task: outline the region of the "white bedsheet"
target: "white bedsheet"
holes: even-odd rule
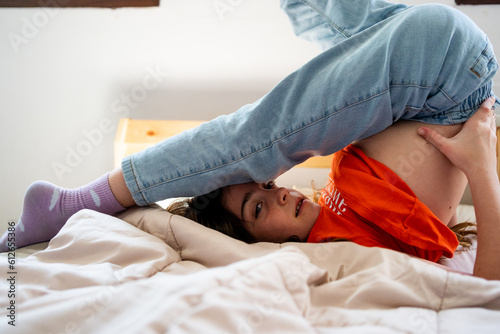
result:
[[[389,250],[362,247],[348,242],[317,244],[288,243],[280,245],[265,243],[250,245],[237,241],[178,216],[173,216],[158,208],[132,208],[115,218],[86,209],[74,215],[44,251],[16,261],[15,310],[15,328],[9,325],[7,305],[13,300],[6,295],[11,285],[5,278],[0,281],[1,294],[0,333],[256,333],[269,332],[294,333],[326,333],[334,329],[340,333],[498,333],[500,328],[500,281],[489,281],[448,271],[436,265]],[[0,259],[2,273],[8,273],[7,257],[4,253]]]

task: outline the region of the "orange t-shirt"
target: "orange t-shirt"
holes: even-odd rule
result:
[[[385,165],[368,157],[356,146],[351,145],[336,153],[333,158],[329,185],[323,190],[319,203],[322,207],[320,214],[308,238],[308,242],[325,242],[337,239],[346,239],[364,246],[386,248],[396,250],[435,262],[443,255],[451,258],[458,244],[455,234],[434,215],[427,206],[422,203],[404,181]]]

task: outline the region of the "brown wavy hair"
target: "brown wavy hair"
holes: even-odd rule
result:
[[[223,205],[224,195],[228,188],[221,188],[207,194],[179,200],[172,203],[165,209],[172,214],[179,215],[194,221],[206,227],[213,229],[236,239],[249,243],[253,243],[258,241],[249,233],[245,226],[245,222],[227,210]]]

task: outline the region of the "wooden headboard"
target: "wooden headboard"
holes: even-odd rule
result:
[[[183,131],[197,126],[205,121],[183,121],[161,120],[137,120],[126,118],[120,120],[114,144],[114,159],[115,167],[121,166],[121,162],[124,157],[142,150]],[[330,168],[331,156],[312,157],[296,167],[321,168]],[[497,140],[497,162],[499,158],[500,144]],[[500,164],[497,164],[497,172],[500,177]],[[497,127],[497,137],[500,137],[500,127]]]
[[[135,119],[120,119],[114,145],[114,161],[115,167],[121,166],[121,162],[124,157],[142,150],[154,144],[188,129],[193,128],[203,123],[205,121],[183,121],[161,120],[136,120]],[[330,168],[331,156],[321,157],[313,157],[296,167],[323,168]]]

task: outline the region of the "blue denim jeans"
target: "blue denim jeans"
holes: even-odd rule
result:
[[[127,185],[137,205],[145,205],[165,198],[205,194],[222,186],[252,181],[263,182],[271,180],[295,165],[314,155],[328,155],[341,149],[357,139],[364,138],[381,131],[400,119],[439,124],[453,124],[464,122],[492,92],[492,79],[498,68],[492,47],[484,33],[462,13],[450,7],[439,5],[423,5],[412,7],[380,1],[357,0],[282,1],[282,7],[289,16],[296,34],[319,44],[324,51],[282,81],[265,96],[252,104],[244,106],[232,114],[221,116],[196,128],[182,133],[123,160],[122,167]]]

